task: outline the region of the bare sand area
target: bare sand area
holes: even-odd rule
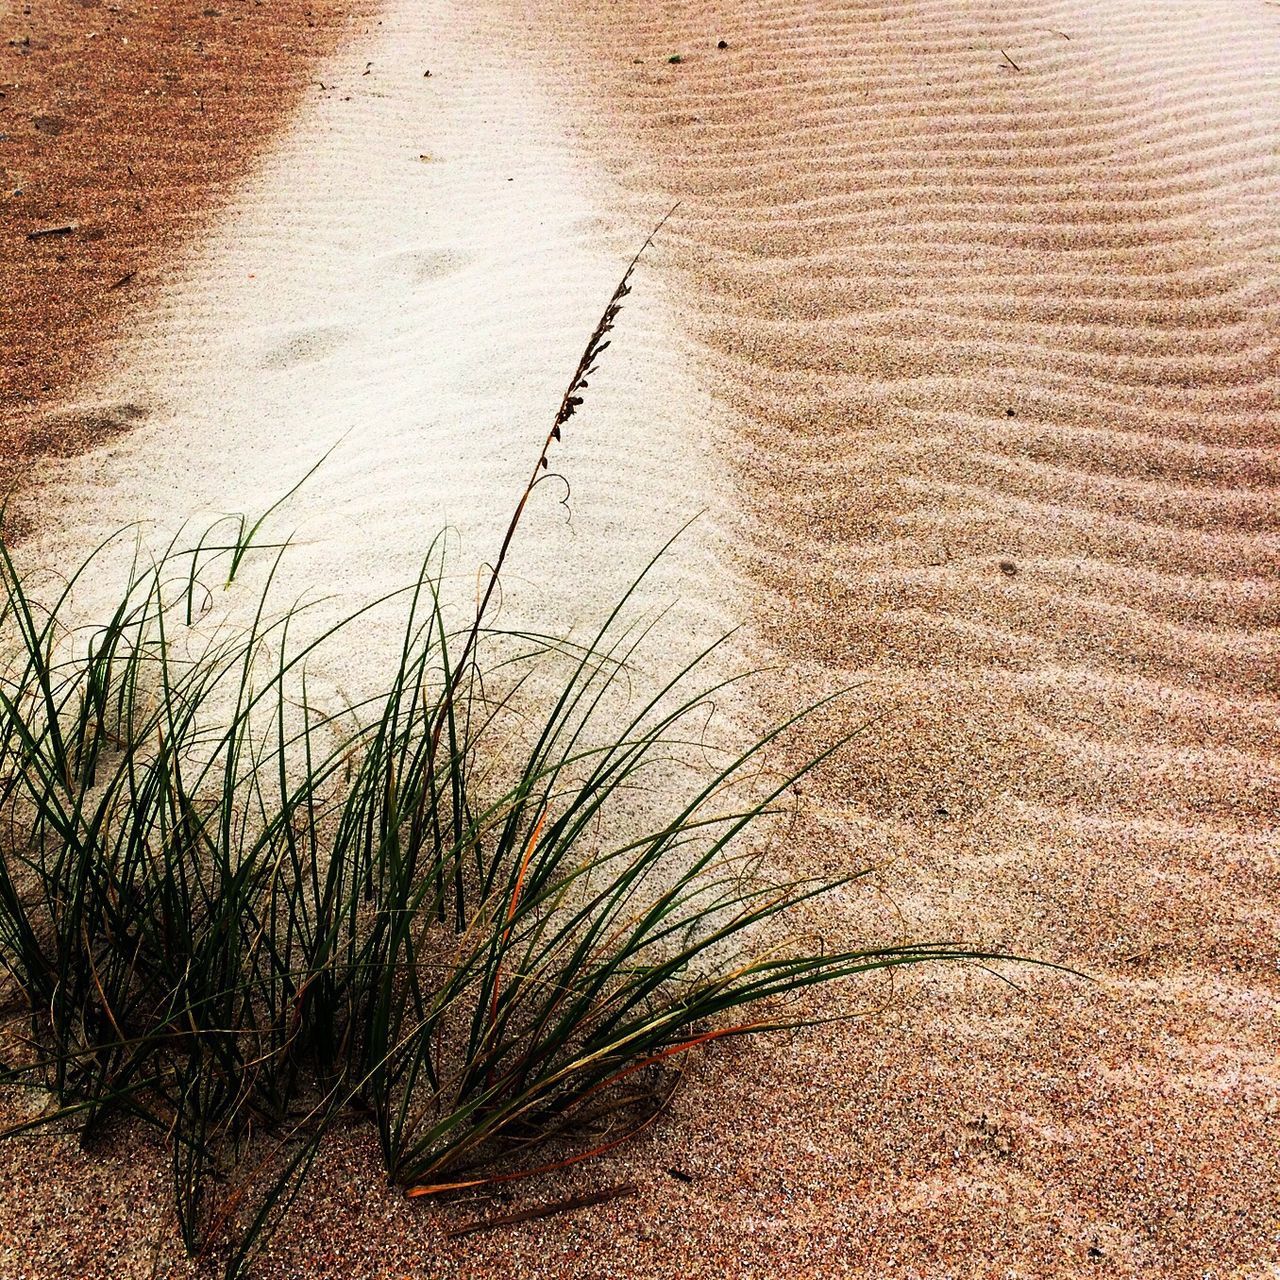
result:
[[[309,575],[354,589],[409,566],[392,555],[372,571],[330,516],[403,546],[446,519],[482,539],[518,444],[540,419],[628,241],[671,200],[682,200],[642,289],[634,331],[569,463],[582,494],[573,529],[583,555],[619,537],[623,562],[689,508],[711,508],[710,532],[671,565],[690,619],[751,622],[742,654],[778,664],[759,717],[841,684],[860,684],[843,724],[871,722],[840,762],[809,783],[779,869],[881,866],[867,927],[893,902],[914,937],[967,939],[1078,966],[1092,981],[1018,970],[1016,989],[974,970],[915,974],[876,1017],[705,1053],[662,1123],[631,1146],[496,1205],[422,1209],[387,1189],[369,1144],[336,1143],[257,1270],[264,1276],[1074,1276],[1267,1277],[1280,1261],[1280,728],[1277,173],[1280,9],[1266,4],[1073,0],[1026,4],[499,3],[387,7],[382,27],[336,53],[333,68],[371,94],[300,113],[209,242],[189,252],[113,377],[76,391],[87,403],[154,403],[155,416],[107,453],[50,472],[50,494],[88,519],[42,535],[56,556],[145,502],[160,521],[261,500],[338,433],[351,431],[300,510]],[[9,1186],[0,1267],[4,1276],[184,1274],[167,1241],[160,1159],[88,1161],[69,1144],[0,1147]],[[448,1242],[459,1219],[629,1180],[638,1195],[573,1214]],[[545,540],[522,572],[535,582],[562,560],[565,543]],[[573,622],[576,595],[559,581],[555,619]]]
[[[164,4],[58,0],[46,5],[7,4],[0,12],[0,221],[0,416],[0,480],[7,486],[27,458],[42,453],[71,454],[129,428],[132,418],[60,416],[56,411],[96,356],[108,353],[135,299],[163,276],[180,233],[193,230],[244,173],[294,106],[317,88],[310,78],[315,63],[349,30],[348,7],[327,0]]]

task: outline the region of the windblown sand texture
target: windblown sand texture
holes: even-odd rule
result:
[[[766,1066],[792,1107],[775,1161],[805,1188],[777,1224],[780,1265],[879,1274],[1110,1272],[1231,1275],[1279,1257],[1280,1151],[1277,1111],[1277,529],[1277,99],[1262,89],[1280,76],[1280,10],[1260,4],[638,4],[577,13],[590,50],[575,81],[602,112],[617,163],[636,191],[679,193],[683,289],[718,392],[738,410],[746,556],[760,585],[760,638],[787,663],[779,701],[836,684],[863,683],[850,717],[878,717],[812,796],[812,838],[795,859],[842,865],[897,854],[887,885],[915,932],[980,939],[1089,970],[1093,987],[1032,980],[1028,997],[945,981],[906,1000],[900,1026],[861,1027],[805,1042],[803,1067]]]
[[[297,311],[263,306],[197,262],[178,298],[204,297],[196,331],[175,302],[147,341],[215,345],[196,370],[156,388],[158,436],[197,415],[148,491],[144,455],[80,474],[67,490],[102,523],[189,468],[209,440],[220,458],[267,389],[257,464],[174,496],[165,514],[266,490],[342,422],[361,435],[306,510],[320,548],[317,575],[360,574],[347,546],[320,535],[337,496],[396,485],[415,449],[450,455],[452,423],[489,424],[502,394],[549,396],[578,338],[571,306],[532,326],[532,353],[477,386],[468,341],[493,351],[505,304],[529,322],[555,287],[529,223],[546,221],[558,269],[608,293],[607,249],[676,197],[684,202],[664,237],[661,296],[605,415],[641,460],[611,479],[605,430],[584,442],[584,539],[603,539],[611,506],[633,552],[692,496],[725,520],[705,456],[736,484],[736,558],[687,581],[692,610],[719,617],[743,574],[755,649],[779,665],[761,717],[843,683],[860,686],[827,732],[870,722],[839,764],[802,789],[802,812],[779,866],[838,871],[883,862],[879,883],[916,937],[959,937],[1080,967],[1094,982],[1017,970],[1018,990],[976,972],[917,975],[881,1017],[706,1054],[665,1122],[641,1142],[529,1196],[635,1181],[637,1198],[450,1243],[443,1228],[504,1204],[424,1213],[383,1188],[373,1155],[357,1142],[333,1150],[260,1269],[263,1276],[1271,1276],[1280,1256],[1280,840],[1277,461],[1277,270],[1280,7],[1257,2],[947,4],[733,3],[492,4],[392,8],[380,43],[344,50],[335,61],[347,80],[386,56],[397,68],[351,116],[301,117],[257,194],[290,192],[315,223],[257,233],[252,206],[209,254],[244,276],[269,260]],[[145,1273],[159,1217],[126,1212],[159,1178],[33,1148],[45,1184],[13,1197],[5,1275]],[[505,466],[468,443],[432,487],[432,507],[481,531]],[[416,188],[416,121],[459,161],[435,187]],[[380,281],[348,324],[334,288],[349,252]],[[320,137],[345,185],[332,207],[297,177]],[[241,335],[280,325],[246,388],[220,322]],[[499,195],[498,176],[537,155],[543,204]],[[445,378],[402,353],[462,333]],[[487,270],[527,266],[511,305],[485,295]],[[452,57],[428,100],[411,62]],[[432,282],[411,307],[402,247]],[[314,280],[316,222],[337,243]],[[84,1252],[99,1214],[115,1253]],[[669,330],[674,306],[694,345]]]
[[[128,305],[163,279],[182,231],[195,232],[203,216],[220,205],[300,99],[316,89],[308,77],[347,28],[345,7],[331,0],[216,0],[157,4],[95,0],[55,0],[0,7],[0,416],[0,483],[7,489],[25,458],[43,453],[72,454],[130,428],[130,416],[59,416],[57,407],[128,322]]]

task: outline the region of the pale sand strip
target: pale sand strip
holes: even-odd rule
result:
[[[379,20],[315,72],[318,89],[199,241],[165,264],[167,284],[138,309],[105,370],[54,411],[60,419],[111,417],[134,425],[103,449],[45,463],[21,497],[36,529],[19,556],[56,576],[115,530],[140,519],[144,544],[157,549],[187,521],[192,540],[223,512],[263,512],[332,448],[326,464],[261,532],[260,542],[294,538],[275,600],[316,602],[297,639],[390,590],[411,584],[436,534],[451,529],[452,596],[461,610],[473,604],[479,564],[494,554],[584,345],[625,267],[664,210],[660,200],[624,219],[601,174],[575,153],[570,126],[486,22],[461,3],[408,1],[381,6]],[[732,624],[718,546],[719,485],[707,459],[715,405],[685,371],[689,362],[666,314],[659,242],[641,265],[588,398],[551,457],[572,491],[552,477],[535,492],[505,573],[498,622],[586,640],[645,564],[686,522],[695,519],[628,609],[631,619],[666,611],[632,674],[642,680],[646,662],[664,678]],[[162,1268],[177,1265],[163,1148],[153,1144],[136,1163],[111,1149],[100,1164],[57,1142],[0,1146],[10,1180],[0,1241],[0,1275],[147,1275],[157,1246]],[[335,703],[376,693],[402,642],[402,608],[365,619],[313,668],[308,684]],[[97,620],[110,607],[134,545],[124,537],[75,597],[82,617]],[[213,616],[249,620],[267,559],[229,591],[215,593]],[[377,1169],[361,1175],[362,1193],[377,1197],[386,1180]],[[407,1223],[436,1221],[396,1201]]]
[[[332,448],[328,462],[260,533],[260,541],[291,535],[297,545],[278,596],[332,597],[316,624],[412,580],[434,536],[449,528],[460,604],[473,599],[478,565],[496,549],[581,350],[622,271],[653,225],[611,217],[601,177],[574,155],[568,125],[486,30],[459,5],[387,6],[372,31],[315,72],[323,90],[272,147],[205,238],[167,266],[167,283],[140,311],[110,364],[59,417],[115,415],[134,424],[128,434],[80,460],[45,465],[28,500],[43,526],[27,557],[64,568],[118,527],[142,519],[154,544],[187,521],[196,532],[224,512],[265,511]],[[664,305],[657,247],[641,267],[616,337],[591,388],[591,413],[576,417],[552,460],[571,488],[549,479],[531,505],[504,584],[505,617],[561,631],[596,620],[668,536],[717,501],[705,457],[711,398],[681,373]],[[651,600],[669,595],[691,578],[710,582],[715,519],[707,518],[659,571]],[[371,652],[368,627],[345,663],[356,680],[400,644],[390,623],[383,652]],[[692,614],[720,626],[714,592],[698,591]]]

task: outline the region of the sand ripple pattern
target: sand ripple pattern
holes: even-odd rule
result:
[[[505,406],[550,400],[591,305],[553,285],[610,286],[614,248],[680,198],[657,255],[670,288],[636,293],[638,325],[565,457],[578,483],[580,550],[552,540],[522,573],[560,566],[571,616],[606,533],[632,554],[689,504],[712,507],[715,535],[732,526],[699,452],[708,422],[737,489],[737,552],[756,589],[734,597],[778,671],[762,716],[845,682],[861,686],[827,730],[867,727],[837,767],[803,785],[803,814],[777,849],[778,862],[825,873],[879,863],[883,900],[851,894],[822,926],[847,930],[851,913],[880,937],[904,915],[916,935],[985,942],[1087,968],[1093,984],[1031,972],[1013,990],[974,970],[922,976],[877,1019],[751,1046],[721,1044],[695,1063],[669,1123],[593,1167],[599,1186],[635,1181],[636,1199],[448,1243],[437,1216],[405,1213],[356,1139],[328,1154],[261,1276],[673,1277],[1271,1277],[1280,1218],[1280,766],[1280,452],[1277,265],[1280,8],[1263,0],[486,0],[472,5],[399,3],[323,77],[322,102],[276,150],[223,235],[156,306],[156,326],[200,360],[165,370],[165,395],[133,396],[146,344],[128,352],[126,385],[91,408],[108,429],[147,406],[112,474],[184,511],[265,497],[345,429],[352,435],[306,501],[309,564],[341,591],[404,565],[364,563],[341,522],[409,546],[440,518],[478,524],[524,447]],[[683,567],[694,612],[718,617],[734,576],[705,548]],[[154,1259],[134,1214],[120,1244],[74,1274],[152,1274]],[[620,183],[604,226],[573,166],[589,149]],[[563,130],[522,86],[530,68],[566,113]],[[164,471],[148,480],[147,432],[173,434]],[[94,474],[66,491],[96,521]],[[31,1203],[13,1220],[46,1237],[51,1219]],[[584,1189],[573,1170],[544,1188],[548,1200]],[[666,330],[667,303],[681,311],[692,347]]]
[[[805,792],[816,815],[797,841],[797,862],[838,866],[897,856],[884,881],[918,933],[981,939],[1081,966],[1101,980],[1091,988],[1032,977],[1029,996],[945,977],[918,990],[891,1025],[823,1038],[770,1065],[760,1051],[735,1096],[750,1139],[719,1133],[764,1200],[769,1167],[787,1169],[789,1224],[771,1243],[786,1273],[1077,1274],[1103,1260],[1119,1274],[1246,1274],[1276,1256],[1278,835],[1280,808],[1280,343],[1278,130],[1280,8],[1093,0],[1021,4],[774,2],[640,4],[574,7],[574,65],[555,70],[581,94],[598,143],[640,199],[662,190],[685,201],[673,226],[687,316],[719,395],[737,414],[730,454],[745,502],[744,553],[759,584],[761,645],[786,665],[776,696],[791,700],[839,682],[865,682],[848,719],[876,718],[842,764]],[[728,1257],[756,1256],[746,1229],[715,1238]]]

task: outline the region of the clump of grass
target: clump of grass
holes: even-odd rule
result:
[[[743,798],[741,783],[786,725],[713,764],[642,830],[621,821],[628,795],[684,740],[723,686],[704,674],[713,645],[620,723],[601,714],[642,635],[624,624],[629,592],[585,646],[500,633],[487,619],[505,559],[552,448],[579,404],[630,285],[633,261],[591,337],[513,516],[473,618],[458,630],[441,600],[442,561],[434,552],[404,598],[403,644],[378,696],[338,712],[311,695],[308,673],[365,611],[301,642],[298,610],[274,611],[272,588],[283,550],[270,563],[252,621],[239,631],[211,622],[207,575],[236,576],[261,522],[132,564],[112,615],[86,632],[71,629],[76,585],[100,566],[102,547],[51,600],[37,601],[10,549],[0,543],[6,661],[0,686],[0,962],[28,1014],[27,1054],[5,1077],[51,1091],[57,1103],[31,1125],[74,1121],[88,1146],[120,1115],[153,1127],[169,1150],[177,1225],[188,1251],[217,1252],[236,1275],[294,1197],[327,1131],[341,1118],[362,1114],[376,1131],[389,1178],[416,1197],[526,1176],[597,1154],[641,1130],[662,1110],[680,1056],[710,1041],[794,1024],[780,997],[890,967],[970,955],[955,946],[883,946],[812,953],[762,948],[760,930],[837,885],[816,879],[777,884],[764,879],[743,840],[815,761]]]

